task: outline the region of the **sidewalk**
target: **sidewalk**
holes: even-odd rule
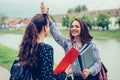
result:
[[[10,74],[8,70],[0,66],[0,80],[9,80],[9,78]]]

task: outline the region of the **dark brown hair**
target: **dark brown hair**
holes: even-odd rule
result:
[[[71,28],[73,21],[78,21],[80,25],[81,29],[80,38],[82,42],[82,46],[83,45],[86,43],[88,43],[89,44],[93,37],[90,35],[87,24],[82,20],[77,18],[76,18],[71,22],[70,27]],[[74,39],[74,35],[73,37],[70,30],[70,39],[73,45]]]
[[[38,35],[41,31],[43,26],[44,27],[46,24],[47,26],[47,15],[45,14],[36,14],[32,19],[30,23],[28,25],[25,31],[25,33],[23,37],[23,39],[20,46],[19,55],[18,54],[19,59],[23,61],[23,62],[27,62],[25,63],[31,66],[34,66],[32,65],[36,64],[37,57],[36,54],[38,46],[37,39],[38,39]]]

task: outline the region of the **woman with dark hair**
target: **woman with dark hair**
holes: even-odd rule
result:
[[[94,56],[94,63],[89,69],[85,69],[81,72],[79,65],[79,62],[78,64],[77,60],[73,63],[71,67],[73,76],[71,78],[71,76],[66,79],[68,80],[72,80],[73,77],[74,79],[75,80],[98,80],[96,76],[94,75],[98,75],[96,74],[100,71],[101,67],[101,60],[99,54],[99,52],[94,42],[92,41],[93,37],[90,35],[87,24],[82,20],[77,18],[76,18],[71,22],[70,27],[70,39],[66,39],[56,28],[56,25],[50,20],[49,9],[47,9],[46,10],[45,5],[42,4],[41,9],[41,11],[42,13],[47,12],[49,16],[49,21],[50,31],[53,37],[58,44],[62,46],[66,54],[67,52],[72,46],[78,50],[80,50],[83,46],[83,45],[87,43],[88,45],[91,44],[92,46],[92,48]]]
[[[68,66],[66,70],[62,73],[58,75],[54,75],[53,72],[53,66],[54,62],[53,57],[53,51],[54,53],[52,46],[49,45],[43,42],[45,37],[49,36],[48,35],[49,29],[48,22],[48,18],[47,14],[38,14],[34,16],[31,21],[27,27],[25,31],[25,33],[23,37],[22,44],[21,42],[18,58],[19,56],[19,58],[22,62],[21,61],[21,66],[29,65],[28,66],[32,68],[30,68],[33,74],[33,77],[38,78],[35,80],[64,80],[68,74],[69,75],[71,73],[70,66]]]
[[[92,48],[94,55],[94,59],[95,61],[93,65],[88,69],[84,69],[82,73],[79,66],[79,63],[76,61],[73,63],[71,67],[72,67],[72,71],[74,79],[75,80],[97,80],[97,77],[95,75],[100,71],[101,67],[101,58],[100,60],[98,49],[97,49],[95,44],[92,40],[93,37],[89,34],[89,32],[88,27],[84,21],[77,18],[73,20],[70,26],[70,39],[67,39],[63,36],[61,34],[56,28],[54,23],[52,22],[50,22],[50,31],[53,37],[58,44],[62,46],[65,52],[65,53],[73,46],[78,50],[80,50],[85,43],[90,44],[92,44]],[[66,80],[72,80],[71,77],[67,77],[69,78]]]
[[[70,39],[72,43],[74,42],[75,38],[76,38],[74,33],[75,31],[74,27],[75,25],[77,29],[78,27],[78,31],[79,31],[77,35],[78,35],[79,40],[81,40],[81,44],[82,42],[81,46],[85,44],[86,43],[88,43],[89,44],[93,37],[89,34],[88,26],[87,25],[83,20],[76,18],[71,22],[70,27],[70,34],[69,32],[70,36]],[[77,26],[77,24],[78,24],[78,25]]]

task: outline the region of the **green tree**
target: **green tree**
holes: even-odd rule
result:
[[[109,30],[109,26],[107,26],[111,23],[109,19],[111,17],[109,15],[102,13],[98,15],[97,18],[97,25],[98,27],[102,27],[102,29],[103,31],[106,27],[106,30]]]
[[[118,24],[120,30],[120,16],[116,19],[118,20],[114,23]]]
[[[91,31],[92,29],[92,24],[93,26],[92,19],[89,17],[84,15],[84,16],[81,17],[81,19],[83,19],[86,23]]]
[[[62,19],[62,26],[65,26],[66,24],[66,20],[65,15]]]
[[[62,20],[62,26],[64,26],[68,28],[69,26],[70,21],[69,20],[69,16],[67,15],[63,17]]]
[[[8,17],[4,15],[0,15],[0,29],[2,24],[6,24],[6,19],[7,21]]]
[[[75,11],[72,9],[68,9],[67,13],[71,13]]]
[[[80,12],[82,9],[80,4],[79,6],[78,6],[74,8],[74,12]]]
[[[53,16],[51,16],[49,17],[53,20],[52,21],[56,22]]]
[[[87,11],[87,6],[85,5],[82,6],[82,11]]]
[[[69,13],[76,12],[87,11],[87,6],[85,5],[79,5],[74,8],[68,9],[67,13],[68,12]]]
[[[4,15],[3,14],[0,18],[0,26],[2,24],[6,24],[6,19],[7,21],[8,17]]]

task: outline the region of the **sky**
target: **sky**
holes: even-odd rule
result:
[[[43,1],[45,3],[46,7],[48,7],[50,9],[50,13],[54,15],[57,14],[66,14],[68,9],[73,8],[79,5],[86,5],[89,11],[98,10],[113,9],[120,8],[120,0],[0,0],[0,14],[3,14],[7,16],[14,17],[31,17],[35,15],[36,14],[40,13],[40,3]]]

